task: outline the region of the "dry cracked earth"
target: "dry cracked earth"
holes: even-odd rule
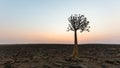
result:
[[[1,45],[0,48],[0,68],[120,68],[120,45],[108,44],[87,44],[79,45],[79,54],[80,52],[79,58],[71,58],[70,55],[72,54],[73,46],[74,45],[68,44],[19,44],[15,45]]]

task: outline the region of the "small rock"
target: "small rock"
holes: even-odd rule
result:
[[[31,68],[38,68],[40,66],[33,65],[35,66],[31,66]]]
[[[35,56],[34,55],[32,60],[34,60],[32,61],[36,63],[39,62],[40,58],[41,57]]]
[[[114,64],[114,61],[112,60],[105,60],[105,62],[110,64]]]
[[[4,68],[14,68],[11,63],[12,62],[7,61],[9,62],[7,62],[4,64]]]
[[[67,57],[66,56],[65,61],[71,61],[73,59],[71,57]]]
[[[101,68],[107,68],[105,64],[103,64],[105,63],[101,64]]]
[[[64,66],[60,63],[54,63],[55,66],[61,67]]]
[[[71,68],[86,68],[86,66],[79,64],[72,64],[68,67]]]
[[[46,68],[51,68],[48,64],[44,64],[43,67]]]

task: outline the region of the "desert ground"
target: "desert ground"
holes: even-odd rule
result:
[[[8,45],[3,44],[5,45],[0,45],[0,68],[120,68],[120,45],[112,44],[82,44],[78,46],[79,50],[79,58],[71,58],[72,51],[73,49],[73,45],[71,44],[14,44]]]

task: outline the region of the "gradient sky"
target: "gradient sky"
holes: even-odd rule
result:
[[[0,42],[1,44],[6,43],[4,44],[15,43],[13,44],[22,43],[66,43],[73,43],[74,39],[74,34],[72,31],[68,32],[67,33],[68,21],[68,17],[72,14],[81,14],[85,15],[90,22],[89,26],[90,25],[91,26],[90,31],[91,32],[86,32],[80,33],[78,30],[78,40],[79,44],[88,43],[109,43],[120,44],[120,0],[0,0]]]

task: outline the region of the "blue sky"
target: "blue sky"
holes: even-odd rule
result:
[[[0,43],[73,43],[73,38],[74,40],[73,33],[74,32],[67,32],[68,23],[69,23],[67,19],[71,14],[82,14],[86,16],[90,22],[90,24],[91,28],[89,33],[87,32],[82,33],[82,34],[78,32],[78,42],[81,43],[115,43],[119,44],[120,40],[119,38],[120,33],[119,28],[120,22],[119,17],[120,19],[120,13],[119,15],[120,10],[119,5],[120,7],[120,1],[118,0],[0,0]]]

